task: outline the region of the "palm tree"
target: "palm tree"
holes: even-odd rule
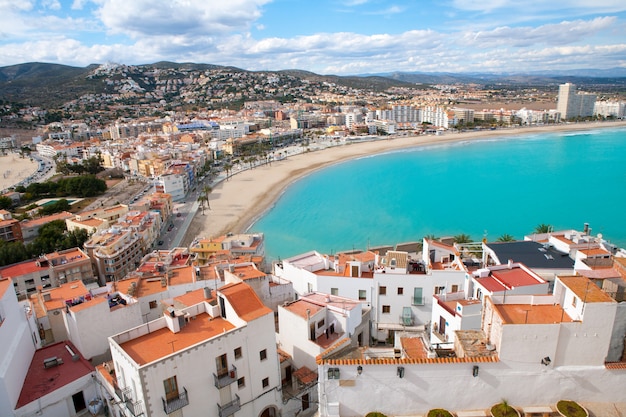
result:
[[[206,200],[207,205],[209,209],[211,211],[209,199],[209,195],[212,191],[214,189],[208,185],[204,185],[202,189],[203,193]]]
[[[440,239],[433,234],[428,234],[424,236],[424,239],[435,241],[439,240]]]
[[[200,202],[200,206],[202,209],[202,215],[204,215],[204,206],[206,201],[208,200],[206,196],[204,195],[200,195],[198,198],[198,202]]]
[[[534,233],[541,234],[549,233],[553,230],[553,226],[546,224],[540,223],[542,224],[537,225],[534,230]]]
[[[230,172],[233,167],[234,166],[230,163],[226,163],[223,165],[225,172],[226,170],[226,177],[227,181],[230,175]]]
[[[455,243],[467,243],[472,242],[472,240],[470,236],[466,234],[460,234],[455,236],[454,235],[453,239]]]
[[[510,242],[515,240],[515,238],[511,235],[506,233],[497,238],[498,243],[499,242]]]

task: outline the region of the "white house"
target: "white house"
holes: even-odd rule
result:
[[[110,342],[113,364],[109,378],[100,373],[99,378],[113,400],[109,404],[110,408],[131,409],[135,416],[143,412],[146,416],[187,415],[194,416],[207,414],[224,417],[235,414],[248,416],[277,417],[281,409],[280,376],[274,329],[274,316],[271,309],[263,305],[252,289],[244,283],[225,285],[216,292],[217,304],[207,301],[179,310],[172,307],[160,318],[111,337]]]

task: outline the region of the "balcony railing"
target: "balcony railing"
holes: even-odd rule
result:
[[[219,389],[227,386],[233,383],[237,380],[237,370],[234,364],[230,370],[219,375],[213,374],[214,378],[215,386]]]
[[[122,389],[118,388],[117,385],[114,388],[117,396],[122,400],[124,404],[130,413],[134,416],[139,416],[143,414],[143,410],[142,401],[133,401],[132,393],[132,389],[130,387],[126,387]]]
[[[164,410],[166,414],[170,414],[188,405],[189,403],[187,392],[186,388],[183,387],[183,392],[180,392],[178,396],[174,398],[167,400],[164,398],[162,398]]]
[[[217,404],[219,412],[219,417],[226,417],[230,416],[235,413],[241,409],[239,396],[235,393],[235,399],[232,401],[224,405]]]

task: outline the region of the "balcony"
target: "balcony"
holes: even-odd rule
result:
[[[174,398],[167,400],[164,398],[162,398],[164,410],[166,414],[170,414],[188,405],[189,403],[187,392],[186,388],[183,387],[183,392],[180,392],[178,396]]]
[[[129,386],[121,389],[115,384],[114,388],[115,392],[118,397],[124,404],[132,416],[139,416],[143,414],[143,410],[142,401],[133,401],[132,390]]]
[[[219,412],[219,417],[227,417],[232,415],[237,412],[241,409],[240,403],[240,399],[236,393],[235,395],[235,399],[232,401],[224,405],[217,404]]]
[[[237,380],[237,370],[234,364],[230,370],[219,375],[213,374],[214,378],[215,386],[219,389],[223,388],[233,383]]]

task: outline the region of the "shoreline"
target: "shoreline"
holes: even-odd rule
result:
[[[505,139],[523,135],[579,131],[622,127],[626,126],[625,121],[537,126],[452,133],[435,135],[396,137],[364,142],[347,143],[288,156],[284,159],[275,161],[240,172],[214,185],[209,197],[211,210],[206,209],[204,217],[201,213],[196,213],[182,243],[188,246],[195,238],[211,238],[230,233],[246,233],[256,221],[275,205],[280,197],[290,185],[310,174],[333,165],[355,159],[403,149],[501,138]]]

